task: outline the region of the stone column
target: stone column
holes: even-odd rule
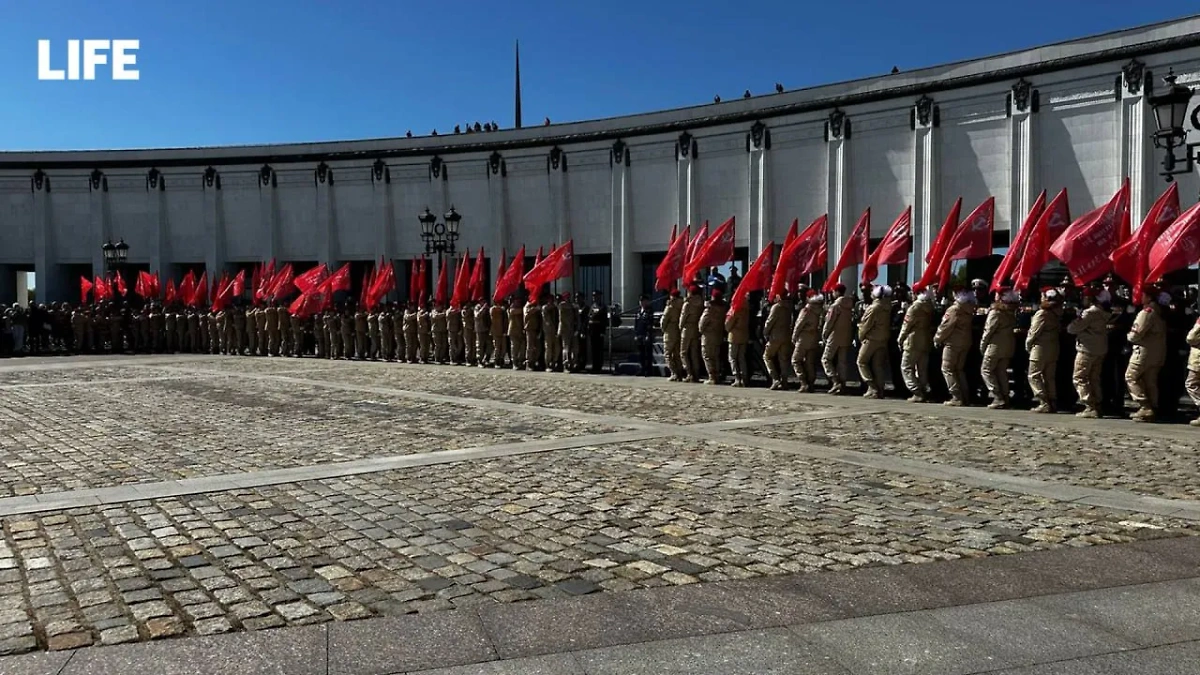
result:
[[[92,262],[93,270],[102,273],[106,272],[105,263],[101,246],[107,241],[116,242],[121,235],[114,236],[110,226],[107,195],[108,189],[107,178],[102,171],[96,169],[88,176],[89,190],[89,238],[92,244],[88,247],[92,253]],[[41,286],[41,279],[39,275],[38,282]]]
[[[850,121],[843,111],[836,109],[830,115],[825,127],[825,136],[827,143],[827,162],[828,174],[827,197],[828,229],[829,238],[827,270],[832,270],[849,235],[849,231],[855,224],[858,214],[848,214],[850,181],[848,148],[847,143],[851,135]],[[854,287],[857,274],[857,267],[852,267],[841,274],[841,282],[850,288]]]
[[[569,220],[570,216],[568,183],[567,176],[567,155],[557,146],[553,146],[547,158],[548,184],[548,191],[550,199],[551,216],[555,224],[557,245],[564,245],[572,236]],[[556,281],[553,288],[558,292],[574,292],[573,276]]]
[[[676,218],[681,232],[688,224],[694,225],[693,232],[701,225],[693,221],[697,217],[695,185],[694,162],[698,150],[695,138],[687,131],[680,135],[676,145],[677,173],[677,214]],[[632,305],[622,304],[623,307]]]
[[[915,103],[911,114],[912,126],[914,133],[914,194],[912,218],[913,244],[912,263],[909,267],[907,281],[910,285],[919,279],[925,268],[925,256],[937,235],[941,225],[938,160],[935,129],[939,124],[940,113],[930,97],[924,96]]]
[[[38,297],[50,301],[63,300],[78,301],[78,294],[72,296],[68,295],[69,287],[63,280],[58,268],[50,198],[51,186],[50,177],[39,169],[31,176],[32,206],[32,222],[34,237],[34,268]],[[94,268],[94,274],[103,272],[103,265]],[[100,244],[96,245],[98,252]]]
[[[392,238],[394,213],[393,202],[390,185],[390,169],[383,160],[379,158],[371,168],[373,210],[376,218],[375,243],[376,254],[384,258],[385,262],[391,260],[393,253]]]
[[[146,195],[149,220],[155,225],[155,231],[149,257],[151,274],[159,270],[161,283],[165,284],[167,278],[170,278],[170,270],[166,268],[170,261],[169,252],[169,227],[167,218],[168,208],[165,191],[166,187],[165,176],[156,168],[152,168],[147,172],[146,183]]]
[[[262,240],[263,247],[259,256],[265,260],[271,260],[277,258],[282,252],[280,244],[277,181],[276,171],[269,165],[265,164],[259,171],[258,181]]]
[[[502,254],[512,257],[517,250],[507,250],[509,242],[509,213],[508,194],[506,186],[506,164],[503,158],[497,151],[489,157],[486,168],[488,180],[489,214],[489,224],[492,234],[490,244],[492,251],[490,258],[491,275],[493,290],[496,282],[501,264],[507,266],[509,261],[501,259]],[[445,180],[444,167],[439,176],[431,167],[431,180],[438,181]]]
[[[639,293],[639,272],[636,265],[637,258],[632,249],[631,214],[630,153],[627,144],[622,140],[617,140],[611,149],[612,182],[611,201],[612,243],[611,276],[612,289],[610,302],[618,302],[624,309],[636,306]]]
[[[747,134],[746,144],[749,164],[748,215],[747,225],[750,229],[749,246],[749,260],[752,264],[756,257],[772,239],[772,231],[768,185],[768,151],[770,147],[770,133],[765,124],[758,120]],[[779,251],[775,251],[776,259]],[[743,274],[748,270],[742,269]]]
[[[336,271],[337,263],[336,242],[334,230],[333,205],[333,190],[334,178],[332,170],[322,161],[314,171],[315,200],[315,210],[318,263],[325,263],[331,272]]]
[[[1154,201],[1166,186],[1157,176],[1153,169],[1153,144],[1149,139],[1154,130],[1151,116],[1147,112],[1145,84],[1151,75],[1141,62],[1135,59],[1124,66],[1119,77],[1121,98],[1118,110],[1119,117],[1121,177],[1129,176],[1130,182],[1130,211],[1133,230],[1138,228]]]
[[[225,254],[225,240],[223,204],[220,173],[211,165],[205,171],[202,178],[203,192],[203,211],[205,230],[209,237],[209,243],[204,262],[209,281],[219,276],[224,268]]]
[[[1028,82],[1023,79],[1014,84],[1008,96],[1008,108],[1010,124],[1010,244],[1015,241],[1022,223],[1040,192],[1034,147],[1037,140],[1034,113],[1037,108],[1037,93]],[[1047,199],[1053,199],[1054,193],[1048,193]]]

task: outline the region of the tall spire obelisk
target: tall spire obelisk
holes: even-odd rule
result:
[[[521,94],[520,65],[519,48],[519,39],[516,43],[515,62],[516,66],[515,71],[515,128],[522,128]]]

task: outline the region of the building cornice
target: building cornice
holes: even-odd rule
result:
[[[163,168],[363,161],[500,152],[533,148],[602,142],[740,124],[899,99],[911,99],[949,90],[1014,82],[1065,70],[1122,61],[1200,46],[1200,16],[1187,19],[1013,53],[904,73],[702,106],[552,126],[456,135],[261,146],[0,153],[0,170],[82,170],[156,167]],[[1135,43],[1088,50],[1090,42],[1115,42],[1138,33],[1161,34],[1166,30],[1171,35]]]

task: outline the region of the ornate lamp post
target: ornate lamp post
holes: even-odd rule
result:
[[[129,247],[121,238],[115,245],[110,241],[106,242],[102,247],[103,256],[107,272],[112,273],[118,270],[120,265],[126,263]]]
[[[1175,175],[1192,173],[1199,155],[1200,143],[1186,143],[1188,131],[1183,127],[1189,120],[1194,129],[1200,130],[1200,105],[1193,109],[1188,120],[1188,108],[1193,95],[1193,89],[1176,83],[1176,78],[1172,71],[1164,79],[1167,88],[1163,93],[1151,96],[1150,100],[1156,125],[1156,130],[1152,137],[1155,146],[1164,150],[1163,169],[1160,173],[1169,182],[1173,181]],[[1184,147],[1183,157],[1176,156],[1176,148]]]
[[[438,222],[438,217],[427,208],[418,217],[421,227],[421,237],[425,244],[427,254],[437,254],[439,267],[442,263],[443,254],[452,258],[456,252],[456,242],[459,237],[459,226],[462,218],[453,206],[443,217],[444,222]]]

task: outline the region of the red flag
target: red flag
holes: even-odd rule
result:
[[[1130,238],[1112,253],[1111,259],[1114,272],[1133,286],[1133,299],[1136,305],[1141,302],[1142,289],[1150,270],[1148,259],[1152,246],[1180,214],[1180,204],[1178,192],[1178,183],[1173,182],[1165,192],[1156,200],[1138,229]]]
[[[678,227],[677,223],[673,225],[669,241],[669,246],[674,243],[677,237],[678,233]]]
[[[287,263],[276,273],[268,285],[266,292],[266,297],[273,301],[290,295],[294,279],[294,271],[292,263]]]
[[[519,288],[521,280],[524,275],[524,265],[525,249],[523,245],[510,264],[502,275],[498,278],[493,298],[493,303],[499,303],[506,297],[512,294]]]
[[[878,277],[878,268],[880,264],[895,265],[903,264],[907,262],[912,241],[911,206],[904,210],[885,234],[879,245],[870,254],[863,265],[862,280],[865,283],[873,281]]]
[[[428,296],[428,260],[423,254],[419,261],[417,285],[418,295],[418,301],[422,306],[426,303]]]
[[[115,283],[117,291],[123,297],[127,295],[127,287],[123,278],[119,271],[115,271],[114,274]]]
[[[227,307],[232,298],[232,280],[228,278],[227,273],[223,273],[221,278],[214,286],[214,290],[212,304],[213,311],[222,311]]]
[[[1186,210],[1162,235],[1151,248],[1148,262],[1150,271],[1146,280],[1159,280],[1164,275],[1200,262],[1200,203]]]
[[[833,271],[826,281],[823,287],[823,292],[831,292],[838,286],[841,273],[847,268],[861,263],[866,255],[869,245],[870,217],[870,207],[868,207],[860,217],[844,246]]]
[[[1130,216],[1130,183],[1127,177],[1117,192],[1106,204],[1082,216],[1070,225],[1050,247],[1050,253],[1066,265],[1077,285],[1081,286],[1102,276],[1111,270],[1111,253],[1129,238]]]
[[[376,277],[374,281],[368,297],[368,307],[373,307],[377,305],[381,299],[396,288],[394,263],[389,261],[383,265],[380,273]]]
[[[445,306],[448,300],[449,288],[448,283],[447,267],[444,260],[439,266],[439,273],[435,293],[434,302],[436,305]]]
[[[156,299],[161,296],[160,279],[159,272],[155,271],[151,278],[152,283],[151,288],[152,297]]]
[[[797,249],[797,256],[798,264],[788,282],[792,288],[798,288],[800,278],[826,268],[828,260],[828,247],[827,242],[828,220],[827,214],[821,216],[810,225],[800,237],[805,242],[802,248]]]
[[[656,269],[656,275],[655,290],[670,290],[683,275],[690,236],[690,226],[687,226],[681,236],[676,237],[673,230],[673,237],[665,256]]]
[[[949,261],[985,258],[992,255],[993,247],[994,212],[995,202],[994,197],[989,197],[967,216],[956,229],[947,250],[946,256]]]
[[[452,290],[450,297],[450,306],[454,308],[460,308],[469,298],[470,257],[464,255],[456,265],[455,275]]]
[[[1056,229],[1060,234],[1066,228],[1061,223],[1070,223],[1070,219],[1066,192],[1064,188],[1042,212],[1031,230],[1014,275],[1014,290],[1020,292],[1027,287],[1032,278],[1044,267],[1050,256],[1049,248],[1053,242],[1053,233]]]
[[[752,264],[735,290],[726,316],[731,316],[744,306],[747,300],[749,293],[764,290],[772,285],[773,278],[774,244],[772,240],[763,250]]]
[[[529,272],[524,275],[523,280],[527,289],[538,289],[542,286],[573,274],[573,239],[565,244],[552,250],[550,254],[535,265]]]
[[[798,218],[795,218],[785,236],[781,250],[785,249],[798,235]]]
[[[323,284],[328,292],[345,291],[349,291],[351,287],[350,274],[350,263],[346,263],[333,274],[327,278]]]
[[[486,263],[484,253],[484,248],[480,247],[477,257],[472,269],[469,284],[469,296],[472,302],[480,302],[485,299],[484,278],[484,270]]]
[[[913,286],[913,290],[919,292],[940,279],[942,275],[941,269],[944,263],[948,269],[949,263],[945,260],[951,242],[959,226],[962,199],[960,196],[953,205],[927,254],[925,258],[926,265],[920,278]]]
[[[301,293],[289,306],[289,312],[293,317],[300,318],[306,318],[311,316],[322,309],[324,298],[324,294],[318,293]]]
[[[368,268],[364,269],[363,276],[358,303],[359,307],[366,307],[371,286],[373,285],[374,277],[374,273],[372,269]]]
[[[245,288],[245,270],[241,268],[230,283],[230,294],[232,298],[240,297],[243,295]]]
[[[168,279],[164,300],[164,304],[171,305],[176,302],[178,295],[173,279]]]
[[[268,299],[268,290],[275,274],[275,259],[272,259],[263,270],[254,288],[254,301],[260,301]]]
[[[701,228],[697,231],[695,236],[688,243],[685,258],[685,271],[693,258],[697,255],[704,243],[709,238],[709,226],[708,221],[705,221]],[[684,281],[689,283],[693,280],[689,278]]]
[[[1044,189],[1035,202],[1017,234],[1017,238],[1011,243],[994,276],[990,289],[994,293],[1000,291],[1005,282],[1012,278],[1017,269],[1027,247],[1034,226],[1044,210],[1046,205],[1046,192]]]
[[[80,304],[87,304],[89,294],[92,290],[94,285],[88,278],[81,276],[80,281],[80,298],[81,296]]]
[[[735,217],[729,217],[720,227],[704,240],[692,259],[687,262],[684,273],[685,279],[692,280],[706,267],[720,265],[733,260],[735,248]]]
[[[327,267],[322,263],[312,268],[293,279],[293,285],[304,294],[310,293],[315,289],[328,277],[329,273]]]
[[[418,296],[419,286],[418,282],[419,264],[417,258],[414,257],[409,264],[409,287],[408,285],[409,302],[414,303],[418,302]]]
[[[95,302],[101,302],[106,299],[105,292],[105,287],[103,279],[99,276],[95,276],[93,283],[93,294]]]
[[[148,294],[145,279],[148,273],[144,271],[139,271],[136,278],[134,290],[135,294],[143,298],[147,298]]]
[[[208,300],[208,284],[207,273],[205,270],[199,279],[195,284],[189,304],[193,306],[203,306],[207,304]]]
[[[258,299],[255,291],[260,287],[262,278],[263,267],[263,263],[259,262],[255,266],[253,270],[251,284],[252,299],[252,304],[257,305],[258,303]]]
[[[195,293],[196,281],[192,270],[188,270],[178,288],[178,297],[181,303],[185,305],[192,305],[192,298]]]

